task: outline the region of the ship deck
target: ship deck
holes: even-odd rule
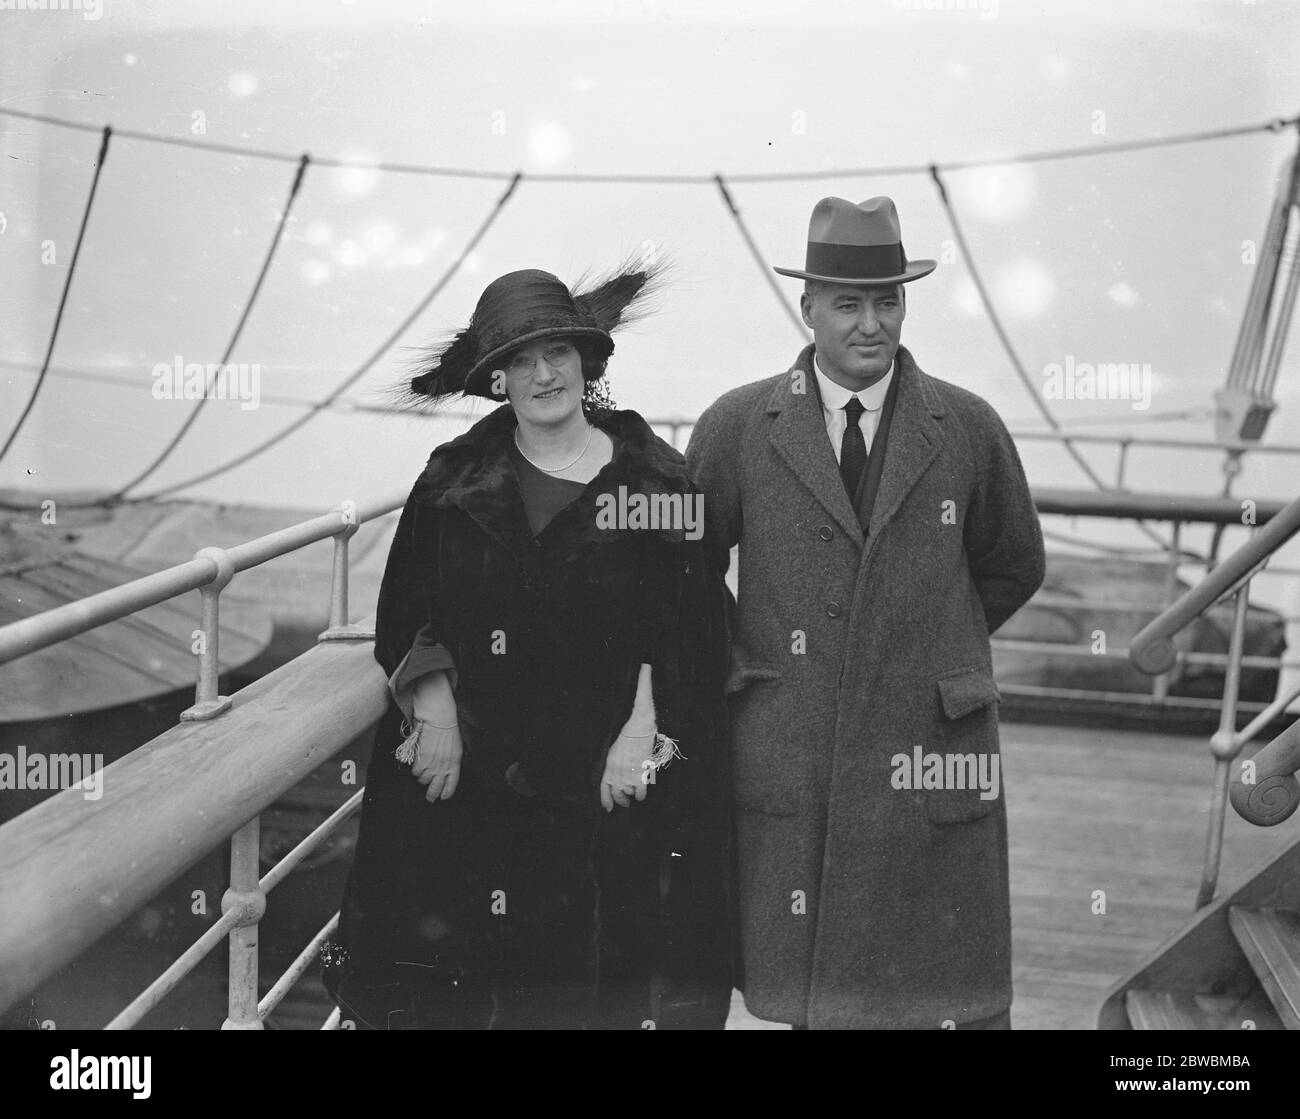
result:
[[[1104,992],[1192,917],[1207,826],[1211,772],[1207,736],[1007,721],[1002,721],[1003,781],[1008,807],[1015,1029],[1093,1029]],[[61,1028],[99,1028],[165,968],[192,936],[190,892],[198,887],[219,898],[225,879],[224,852],[219,848],[38,990],[32,1007],[37,1019],[55,1019]],[[262,929],[264,985],[277,975],[337,907],[355,836],[355,816],[319,856],[301,867],[273,893]],[[366,757],[372,736],[367,732],[263,814],[263,842],[282,854],[356,789],[338,783],[338,759]],[[216,1029],[225,1013],[226,953],[216,951],[145,1022],[147,1029]],[[1270,830],[1253,827],[1227,811],[1220,891],[1231,888],[1300,835],[1300,814]],[[332,1008],[314,966],[268,1019],[268,1028],[317,1030]],[[751,1017],[736,994],[728,1029],[788,1029]],[[1105,891],[1106,913],[1093,914],[1094,891]]]
[[[1007,799],[1013,934],[1013,1029],[1092,1029],[1106,989],[1192,917],[1207,829],[1212,768],[1206,737],[1003,721],[1001,731],[1004,788]],[[1228,808],[1220,876],[1220,893],[1295,839],[1300,830],[1300,814],[1269,830],[1249,825]],[[736,993],[728,1029],[789,1028],[749,1016]],[[1105,915],[1093,914],[1093,895],[1105,890]]]

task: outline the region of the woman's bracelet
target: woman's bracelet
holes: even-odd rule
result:
[[[403,733],[409,733],[411,729],[416,729],[425,726],[431,727],[435,729],[455,729],[459,726],[458,722],[446,726],[438,724],[432,723],[431,720],[414,717],[414,728],[409,723],[404,720],[403,725]]]
[[[409,765],[414,762],[416,754],[416,745],[424,727],[429,726],[435,729],[456,729],[460,724],[456,723],[449,726],[441,726],[417,717],[414,720],[414,727],[404,718],[399,731],[403,736],[403,740],[394,753],[395,759],[400,763]]]
[[[620,734],[620,737],[632,740],[641,740],[653,738],[654,742],[649,756],[645,761],[654,769],[660,769],[666,766],[673,760],[678,758],[685,759],[676,741],[668,736],[663,734],[657,730],[643,735]]]

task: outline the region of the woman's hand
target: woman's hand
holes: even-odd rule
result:
[[[638,801],[644,801],[648,792],[650,761],[655,739],[654,724],[637,726],[630,720],[608,751],[600,786],[601,803],[607,812],[611,812],[615,804],[630,808],[630,795]]]
[[[451,798],[458,785],[463,748],[458,726],[437,726],[430,722],[421,722],[412,773],[419,783],[426,786],[426,800],[431,803]]]
[[[426,798],[430,803],[451,798],[457,788],[463,751],[458,725],[458,713],[451,683],[445,670],[439,670],[417,679],[412,692],[412,712],[420,733],[415,748],[412,773],[421,784],[427,786]]]
[[[651,769],[650,764],[657,729],[652,692],[652,668],[644,662],[640,667],[632,711],[619,736],[609,749],[600,785],[601,802],[607,812],[611,812],[615,804],[630,808],[629,796],[635,796],[636,800],[643,801],[647,795]]]

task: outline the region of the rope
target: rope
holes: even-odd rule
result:
[[[435,419],[461,415],[453,407],[440,407],[437,412],[371,403],[359,398],[338,398],[318,401],[261,391],[257,397],[263,403],[308,410],[317,409],[328,410],[341,414],[361,413]],[[92,373],[66,366],[50,365],[49,375],[114,388],[129,388],[138,390],[141,386],[140,376],[123,376],[110,373]],[[0,358],[0,367],[34,373],[41,367],[34,363]],[[14,508],[1,503],[0,508]],[[469,417],[473,414],[467,411],[464,415]]]
[[[0,449],[1,461],[13,444],[33,409],[48,372],[88,224],[102,170],[106,159],[113,129],[106,125],[102,130],[102,137],[88,197],[84,208],[80,226],[60,298],[45,355],[38,378],[16,423]]]
[[[1170,549],[1137,548],[1080,539],[1075,535],[1053,531],[1045,528],[1041,530],[1044,538],[1109,555],[1132,557],[1152,556],[1168,561]],[[1178,563],[1204,563],[1206,557],[1192,549],[1183,547],[1178,550]]]
[[[1213,406],[1204,406],[1179,411],[1161,412],[1144,412],[1140,418],[1143,425],[1168,422],[1202,421],[1213,418],[1218,410]],[[1076,428],[1088,426],[1111,426],[1126,423],[1129,417],[1109,415],[1097,415],[1073,420],[1068,429],[1063,427],[1058,429],[1067,433]],[[1016,419],[1005,421],[1009,428],[1019,428],[1028,426],[1035,421],[1031,420]]]
[[[428,411],[413,411],[409,408],[370,403],[360,398],[337,398],[317,401],[262,391],[259,395],[261,402],[301,409],[323,408],[342,414],[366,413],[422,417],[433,419],[455,414],[452,408],[440,408],[436,413]],[[140,389],[140,377],[117,375],[111,372],[94,373],[52,363],[49,368],[49,375],[116,388]],[[1212,405],[1179,411],[1162,413],[1143,413],[1141,420],[1143,425],[1166,422],[1203,421],[1214,417],[1216,410]],[[1068,435],[1080,427],[1120,425],[1126,421],[1124,417],[1101,415],[1080,418],[1061,430]],[[0,367],[34,373],[41,369],[37,363],[0,358]],[[1004,421],[1008,428],[1015,432],[1040,422],[1037,418],[1026,419],[1018,418]],[[1117,434],[1111,438],[1117,443],[1141,437]],[[695,422],[688,418],[662,422],[688,424]],[[318,375],[336,370],[313,370]],[[1219,449],[1216,444],[1206,449]],[[1040,434],[1029,430],[1028,435]]]
[[[1058,434],[1063,447],[1097,489],[1104,491],[1109,489],[1071,440],[1032,383],[1002,323],[971,253],[938,167],[934,165],[931,169],[931,176],[974,285],[992,325],[1015,372],[1042,416],[1054,433]],[[1149,538],[1167,550],[1170,545],[1144,521],[1136,521],[1137,527]]]
[[[1042,417],[1054,433],[1062,434],[1062,445],[1097,489],[1108,488],[1086,460],[1063,433],[1061,425],[1040,395],[1029,377],[1002,323],[971,254],[959,221],[950,200],[938,166],[931,168],[931,176],[937,190],[941,204],[946,212],[956,240],[966,262],[967,268],[987,315],[1014,370]]]
[[[220,360],[219,364],[225,367],[251,314],[282,238],[283,232],[299,192],[310,160],[308,154],[303,154],[300,158],[287,201],[281,213],[277,227],[254,284]],[[106,499],[109,503],[121,500],[130,491],[155,472],[170,456],[196,421],[209,398],[213,380],[206,382],[204,396],[200,398],[180,428],[162,451],[148,467]]]
[[[777,283],[766,261],[749,231],[733,199],[721,174],[716,174],[714,179],[724,202],[733,217],[738,229],[759,269],[785,312],[795,326],[804,345],[808,342],[808,334],[804,323],[788,302],[786,296]]]
[[[1261,124],[1211,130],[1083,148],[1060,149],[981,160],[807,172],[740,174],[730,176],[732,182],[782,182],[894,174],[929,173],[937,188],[984,305],[1015,370],[1054,433],[1063,431],[1034,389],[994,309],[974,263],[940,175],[940,169],[959,170],[1016,162],[1033,162],[1148,149],[1300,127],[1300,117],[1276,118]],[[323,410],[334,407],[341,394],[366,373],[437,296],[493,223],[523,177],[521,172],[512,173],[389,162],[369,162],[326,157],[309,160],[319,166],[366,168],[381,171],[491,180],[510,179],[506,190],[455,262],[407,318],[350,377],[323,400],[309,405],[309,412],[257,447],[199,475],[130,501],[148,501],[209,479],[246,462],[291,435]],[[122,128],[115,133],[129,139],[219,153],[286,162],[298,161],[298,170],[276,234],[249,299],[221,362],[224,366],[239,337],[263,283],[309,162],[307,156],[158,134]],[[807,340],[805,327],[774,280],[721,175],[605,174],[542,173],[529,176],[533,181],[567,183],[712,183],[717,187],[752,256],[802,339]],[[25,410],[0,452],[2,458],[28,416],[47,375],[54,344],[112,129],[105,125],[99,160],[46,358]],[[118,501],[160,466],[182,440],[209,397],[205,394],[169,445],[145,471],[108,498],[87,505]],[[49,115],[0,107],[0,115],[81,131],[100,131],[94,126]],[[1064,433],[1061,442],[1083,471],[1099,489],[1107,488]],[[372,410],[363,405],[354,405],[352,410]]]
[[[109,372],[93,373],[71,367],[52,364],[49,368],[49,375],[67,379],[116,388],[130,388],[138,390],[141,386],[141,378],[138,374],[127,376]],[[261,391],[259,395],[260,402],[299,408],[312,408],[316,402],[306,399]],[[0,358],[0,367],[34,373],[41,369],[37,363]],[[344,401],[335,407],[340,412],[373,410],[371,406],[359,401]],[[145,369],[149,366],[136,366],[137,369]],[[318,376],[324,371],[316,370]]]
[[[1300,124],[1299,116],[1273,119],[1260,123],[1090,146],[1049,150],[984,159],[812,171],[733,174],[728,177],[732,183],[792,182],[893,175],[930,174],[934,168],[951,172],[1016,162],[1039,162],[1145,150],[1210,141],[1265,132],[1277,133]],[[689,174],[615,173],[609,174],[552,172],[529,174],[530,181],[562,183],[616,184],[682,184],[705,185],[716,183],[717,175]],[[511,180],[513,173],[395,162],[372,163],[329,157],[312,159],[316,166],[339,168],[362,168],[385,172],[500,181]],[[297,155],[280,151],[205,141],[136,130],[118,129],[116,135],[139,141],[289,163],[296,161]],[[99,131],[99,127],[50,115],[0,107],[0,115],[81,131]]]
[[[130,499],[132,503],[149,501],[210,479],[237,467],[269,449],[293,434],[335,401],[373,366],[419,317],[448,284],[500,215],[522,178],[522,173],[517,173],[456,259],[408,315],[375,349],[365,361],[324,399],[312,405],[308,412],[292,421],[280,431],[252,449],[202,473],[144,495]]]

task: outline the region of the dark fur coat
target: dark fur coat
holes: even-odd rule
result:
[[[601,528],[596,515],[601,494],[696,494],[682,458],[633,413],[621,410],[594,421],[614,439],[614,458],[534,539],[507,451],[516,425],[507,405],[434,452],[405,505],[393,540],[379,599],[374,654],[390,676],[425,624],[456,660],[456,703],[464,748],[460,784],[453,798],[430,805],[408,768],[394,760],[402,716],[393,703],[379,726],[369,767],[357,852],[345,894],[338,934],[326,951],[326,984],[356,1024],[395,1028],[485,1027],[721,1028],[732,987],[731,855],[724,685],[728,655],[725,587],[701,540],[689,540],[681,529]],[[644,802],[605,813],[597,791],[607,752],[631,712],[640,664],[651,664],[658,729],[678,742],[683,757],[657,772]]]

